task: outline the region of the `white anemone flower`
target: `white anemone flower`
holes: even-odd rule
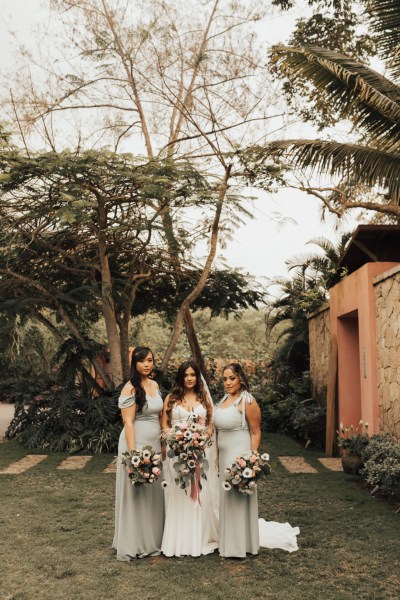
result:
[[[226,481],[225,480],[222,484],[222,488],[226,491],[228,491],[232,489],[232,487],[230,483]]]
[[[197,430],[197,424],[193,423],[190,425],[190,429],[193,433],[194,432]]]
[[[196,464],[194,460],[189,460],[188,463],[189,468],[195,468]]]
[[[142,455],[144,460],[145,459],[149,459],[151,456],[151,452],[148,450],[143,450]]]
[[[268,453],[265,453],[261,455],[261,459],[264,461],[269,461],[270,457]]]
[[[184,434],[184,438],[187,440],[191,440],[192,438],[193,437],[191,432],[187,430]]]
[[[138,467],[139,466],[141,462],[140,457],[136,456],[134,456],[131,458],[131,462],[134,467]]]
[[[250,478],[253,477],[253,470],[248,467],[246,467],[243,471],[242,475],[246,478]]]

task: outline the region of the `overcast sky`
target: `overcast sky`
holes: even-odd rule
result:
[[[231,267],[239,267],[258,277],[272,277],[286,274],[285,260],[312,249],[304,246],[311,238],[322,235],[335,242],[339,234],[334,230],[338,220],[328,214],[326,221],[322,224],[320,217],[321,206],[316,199],[296,190],[283,189],[273,195],[261,195],[254,203],[254,219],[240,228],[226,249],[220,251],[219,257],[224,259]],[[36,22],[48,18],[48,11],[41,9],[42,0],[0,0],[0,44],[1,68],[7,69],[13,66],[15,46],[9,31],[13,30],[21,41],[28,45],[32,27]],[[292,12],[282,17],[273,18],[265,32],[268,44],[286,40],[292,29],[296,16]],[[354,218],[348,217],[340,227],[340,231],[354,229],[357,224]],[[277,212],[283,217],[291,217],[288,222],[280,225],[276,217]],[[299,132],[293,127],[289,137],[299,137]]]

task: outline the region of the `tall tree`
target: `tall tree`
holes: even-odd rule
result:
[[[128,377],[129,323],[137,291],[140,285],[171,270],[169,257],[164,254],[159,219],[162,208],[161,199],[172,208],[212,201],[213,192],[200,174],[183,161],[151,161],[146,164],[128,155],[117,155],[108,152],[50,153],[25,158],[13,150],[2,154],[0,213],[3,224],[1,235],[0,284],[3,298],[14,299],[14,304],[26,305],[45,323],[45,309],[54,311],[83,349],[90,350],[82,323],[93,321],[101,314],[106,326],[111,363],[111,382],[94,357],[95,369],[109,385],[118,384]]]
[[[254,25],[260,21],[269,3],[264,1],[252,5],[245,1],[215,0],[211,2],[151,0],[145,3],[133,3],[129,0],[52,0],[51,4],[57,17],[57,38],[51,38],[53,56],[55,44],[64,36],[60,51],[64,61],[45,65],[46,77],[41,70],[37,78],[22,76],[16,87],[24,93],[13,92],[10,105],[17,116],[24,135],[37,134],[55,150],[65,131],[65,123],[77,123],[76,145],[113,143],[115,149],[134,143],[144,148],[149,159],[161,157],[171,160],[185,157],[207,169],[209,182],[218,189],[218,200],[214,206],[214,215],[206,224],[203,235],[208,231],[209,250],[199,277],[177,311],[177,318],[172,340],[163,361],[166,365],[185,320],[194,353],[199,354],[190,317],[190,307],[203,289],[215,257],[224,209],[234,175],[234,161],[226,155],[240,143],[251,142],[260,137],[260,124],[272,118],[269,98],[259,92],[268,73],[256,39]],[[181,224],[178,212],[161,199],[156,199],[162,221],[164,238],[178,278],[182,265],[182,236],[178,235]]]
[[[400,160],[399,146],[400,136],[400,87],[398,83],[399,71],[398,67],[399,41],[398,25],[400,18],[400,9],[395,1],[375,0],[367,5],[369,22],[377,38],[378,50],[395,78],[389,79],[359,60],[332,49],[317,47],[292,47],[278,46],[272,49],[272,60],[283,77],[300,86],[307,82],[310,91],[305,96],[313,99],[315,109],[323,116],[328,115],[335,122],[346,119],[354,124],[354,129],[361,138],[359,142],[353,138],[346,143],[329,140],[292,139],[275,142],[269,147],[277,156],[284,155],[289,159],[292,166],[313,172],[341,178],[340,184],[321,187],[304,184],[301,188],[319,197],[329,209],[340,215],[350,208],[361,208],[378,212],[400,222],[400,180],[399,176]],[[359,194],[359,186],[364,186],[363,191]],[[365,195],[365,186],[370,189]]]

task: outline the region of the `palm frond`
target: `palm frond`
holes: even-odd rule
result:
[[[287,267],[288,271],[295,269],[300,268],[304,271],[314,262],[316,257],[315,253],[304,253],[299,255],[294,256],[284,261]]]
[[[268,145],[268,150],[277,155],[286,155],[294,167],[301,168],[309,168],[318,175],[325,174],[346,176],[350,175],[359,183],[363,183],[371,187],[378,185],[387,190],[392,200],[398,204],[400,197],[400,155],[393,154],[365,146],[354,144],[348,144],[331,141],[297,139],[273,142]]]
[[[314,85],[324,105],[329,105],[340,118],[351,118],[357,126],[382,150],[393,151],[400,146],[400,87],[361,62],[334,51],[316,47],[300,48],[281,46],[274,46],[271,52],[272,59],[286,76],[291,80],[304,82],[304,78]]]
[[[378,47],[379,53],[392,73],[396,78],[400,78],[400,8],[398,0],[372,0],[368,6],[368,11],[371,16],[372,29],[375,33],[377,37]]]

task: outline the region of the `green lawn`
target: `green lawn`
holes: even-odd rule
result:
[[[53,454],[37,466],[20,475],[0,475],[0,521],[1,543],[0,600],[73,600],[105,600],[230,599],[324,600],[337,599],[386,600],[399,598],[400,517],[383,502],[371,496],[352,477],[326,470],[316,459],[322,454],[304,450],[290,439],[277,435],[268,435],[268,444],[273,470],[272,476],[259,486],[260,515],[268,520],[287,521],[300,527],[299,551],[291,554],[278,550],[261,550],[259,557],[244,560],[220,559],[217,554],[200,558],[167,559],[163,557],[118,563],[110,550],[113,530],[114,475],[101,473],[112,457],[108,455],[95,456],[82,471],[57,471],[56,467],[65,456]],[[276,459],[278,455],[304,455],[319,474],[288,474]],[[28,453],[12,441],[0,445],[0,469]]]

